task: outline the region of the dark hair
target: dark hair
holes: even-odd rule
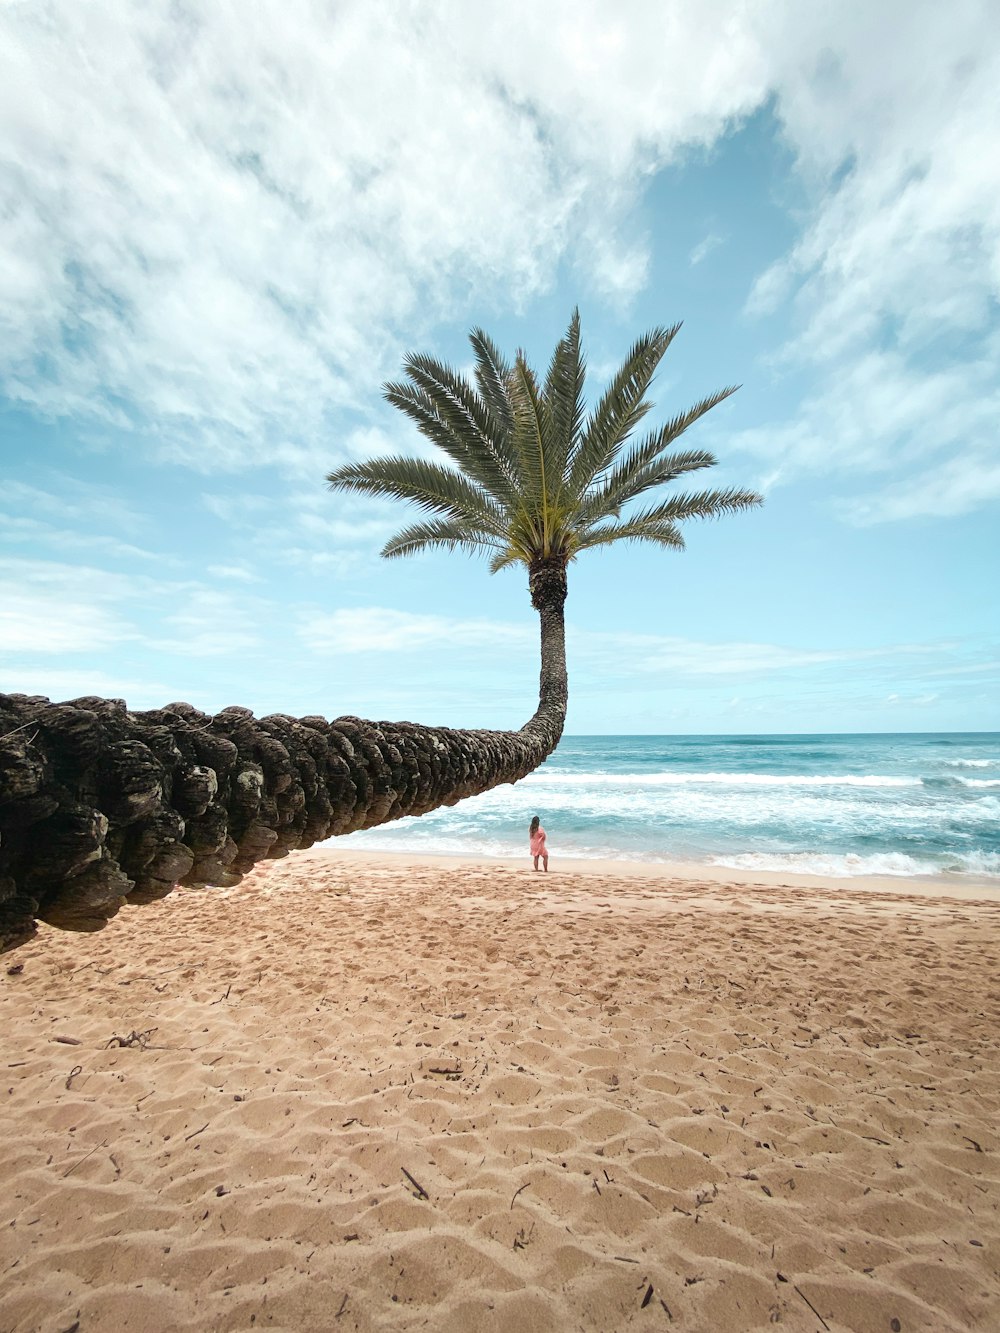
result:
[[[529,829],[529,834],[532,835],[537,831],[540,825],[540,819],[536,814],[531,821]]]

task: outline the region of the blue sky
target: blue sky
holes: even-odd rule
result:
[[[683,555],[633,547],[587,554],[572,568],[567,606],[571,733],[1000,729],[998,635],[1000,280],[1000,10],[987,3],[626,3],[382,4],[284,0],[252,6],[92,2],[69,7],[29,0],[0,9],[0,691],[122,697],[139,709],[183,698],[211,712],[234,702],[261,712],[345,714],[456,725],[517,726],[531,714],[537,682],[537,628],[522,575],[446,554],[382,563],[377,550],[411,511],[326,491],[323,474],[342,460],[426,447],[379,396],[407,350],[468,364],[467,331],[477,323],[542,365],[579,304],[594,391],[644,328],[684,320],[652,392],[664,416],[733,381],[744,386],[687,437],[720,457],[711,482],[755,485],[768,496],[763,510],[689,528]]]

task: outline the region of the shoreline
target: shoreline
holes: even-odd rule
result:
[[[684,861],[658,862],[562,857],[550,853],[549,879],[556,881],[562,876],[615,878],[627,881],[696,882],[702,885],[806,889],[947,899],[1000,904],[1000,879],[975,876],[849,876],[812,875],[802,872],[751,870]],[[481,854],[421,853],[399,850],[347,848],[325,843],[290,854],[285,864],[306,858],[328,859],[331,866],[351,865],[377,867],[382,863],[395,869],[410,867],[446,869],[469,868],[478,871],[491,868],[518,870],[534,875],[530,857],[492,857]]]

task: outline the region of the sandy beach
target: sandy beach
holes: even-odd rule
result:
[[[764,1329],[935,1333],[1000,1326],[1000,892],[980,885],[801,881],[632,866],[557,862],[546,878],[523,863],[422,859],[317,850],[261,868],[232,891],[179,891],[155,906],[123,911],[104,932],[87,937],[44,929],[35,944],[4,957],[0,981],[6,1105],[0,1167],[6,1209],[0,1230],[0,1329],[7,1330],[464,1330]]]

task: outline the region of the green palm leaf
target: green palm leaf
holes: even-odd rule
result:
[[[396,558],[416,553],[434,547],[441,547],[447,550],[464,549],[473,554],[482,554],[498,548],[499,542],[497,537],[484,529],[479,531],[467,524],[453,519],[435,519],[413,525],[403,530],[388,541],[380,552],[384,558]]]
[[[637,542],[642,541],[676,550],[685,550],[685,542],[679,530],[669,522],[659,524],[633,519],[621,522],[610,522],[591,529],[579,540],[577,551],[620,542]]]
[[[554,351],[547,374],[543,397],[549,408],[551,435],[548,445],[551,472],[559,478],[560,488],[564,482],[570,455],[577,446],[585,412],[583,393],[586,374],[585,362],[581,355],[579,310],[575,310],[566,334],[559,342]]]
[[[513,426],[513,410],[510,397],[511,368],[496,346],[484,331],[478,328],[470,333],[470,341],[476,357],[475,375],[480,394],[497,425],[509,434]]]
[[[567,330],[555,347],[542,385],[521,351],[509,363],[483,329],[474,329],[470,336],[475,362],[472,381],[431,356],[411,354],[404,360],[405,380],[384,385],[385,397],[449,458],[452,468],[419,459],[393,457],[346,465],[329,474],[330,488],[410,501],[434,517],[402,530],[386,544],[383,554],[392,558],[434,548],[459,549],[489,556],[492,573],[515,564],[527,565],[533,580],[542,567],[564,568],[581,551],[619,541],[645,541],[676,550],[684,547],[679,525],[688,520],[736,512],[762,503],[750,489],[730,488],[675,495],[640,511],[633,508],[639,497],[717,462],[713,454],[701,449],[671,451],[680,436],[736,390],[732,385],[709,395],[634,442],[634,431],[653,406],[646,396],[654,374],[681,325],[656,328],[638,338],[588,416],[584,396],[586,366],[581,347],[579,312],[574,310]]]
[[[450,368],[430,357],[412,355],[405,358],[404,367],[415,388],[405,391],[407,386],[392,384],[384,386],[385,397],[406,412],[408,404],[418,401],[425,410],[429,409],[445,428],[446,441],[435,439],[457,465],[472,476],[502,502],[510,501],[514,480],[506,437],[509,433],[509,427],[498,426],[487,405],[469,382]]]
[[[423,460],[400,457],[385,457],[362,463],[348,464],[328,474],[327,480],[331,489],[357,492],[378,497],[389,497],[412,501],[424,509],[467,521],[502,534],[505,527],[503,511],[471,481],[457,472]]]
[[[514,417],[512,437],[517,460],[520,489],[520,512],[515,515],[515,522],[526,534],[530,532],[541,550],[547,551],[552,497],[549,492],[549,476],[547,472],[547,450],[551,429],[550,411],[541,394],[537,380],[523,353],[518,352],[512,378]]]
[[[659,504],[628,515],[628,522],[639,526],[646,524],[676,523],[693,518],[715,518],[727,513],[734,513],[755,507],[761,503],[761,497],[754,492],[741,488],[731,487],[694,493],[675,495]]]
[[[639,338],[633,346],[626,361],[614,377],[587,422],[571,459],[568,490],[580,492],[611,465],[620,449],[652,406],[644,397],[661,359],[681,327],[679,323],[669,328],[657,328]]]

